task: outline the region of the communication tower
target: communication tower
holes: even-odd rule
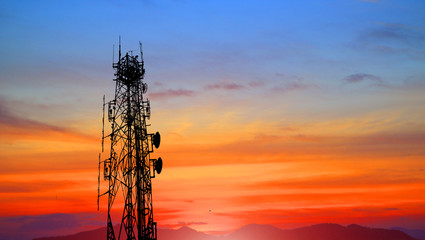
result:
[[[106,158],[102,160],[99,153],[98,202],[99,211],[99,197],[106,195],[108,199],[107,226],[107,240],[125,239],[130,240],[157,240],[157,224],[153,221],[152,190],[151,179],[155,177],[155,172],[160,174],[162,169],[162,158],[151,159],[150,155],[154,149],[159,147],[161,138],[159,133],[152,134],[147,132],[147,122],[150,118],[151,111],[149,99],[145,99],[143,95],[147,92],[147,84],[143,81],[145,72],[142,47],[139,41],[140,56],[134,55],[132,51],[127,52],[124,56],[121,56],[121,40],[119,46],[119,61],[112,63],[115,70],[115,95],[114,99],[105,103],[105,97],[103,97],[102,142],[102,153],[104,153],[104,140],[110,141],[110,148]],[[114,229],[111,211],[117,196],[121,192],[123,196],[123,210],[118,235]],[[103,178],[107,183],[108,187],[105,192],[100,193],[100,181],[102,164],[103,166]],[[111,132],[105,136],[105,117],[111,125]],[[107,116],[105,116],[105,107],[107,111]]]

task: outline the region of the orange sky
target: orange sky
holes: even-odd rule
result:
[[[153,102],[152,130],[159,129],[163,136],[161,146],[153,155],[164,157],[164,172],[153,180],[155,218],[159,225],[173,227],[188,225],[200,231],[225,231],[251,223],[266,223],[285,228],[323,222],[356,223],[375,225],[397,223],[397,219],[408,218],[406,225],[419,226],[424,220],[425,179],[423,166],[425,141],[423,131],[414,131],[415,119],[423,114],[410,109],[399,109],[364,112],[355,116],[334,117],[327,119],[321,116],[298,122],[296,113],[286,114],[285,106],[273,106],[268,109],[269,114],[282,115],[269,121],[264,117],[257,117],[246,107],[218,109],[214,104],[175,111],[154,110],[157,103]],[[0,215],[6,216],[96,212],[97,176],[97,155],[100,150],[100,119],[93,118],[87,132],[22,118],[4,108],[1,141],[2,149]],[[104,216],[106,209],[106,197],[101,200],[100,219]],[[117,203],[116,217],[118,221],[122,210]],[[93,109],[97,117],[101,116],[101,109]],[[422,124],[418,118],[415,124]],[[405,113],[411,114],[407,120]]]
[[[198,230],[210,232],[228,231],[250,223],[263,223],[288,228],[326,222],[384,227],[401,227],[425,230],[425,59],[424,2],[420,0],[403,1],[399,0],[377,1],[356,0],[344,1],[248,1],[138,1],[122,3],[108,2],[33,2],[24,0],[3,2],[0,14],[0,238],[6,238],[11,229],[39,236],[70,233],[106,225],[106,198],[101,198],[101,210],[97,211],[98,154],[101,150],[102,96],[109,100],[114,97],[112,49],[114,43],[116,61],[118,36],[122,37],[122,51],[138,52],[138,40],[143,42],[148,93],[152,109],[150,132],[161,132],[161,146],[151,156],[164,158],[164,171],[153,180],[154,218],[160,226],[177,227],[186,225]],[[113,215],[119,219],[121,208],[117,205]],[[62,224],[49,226],[52,221]]]

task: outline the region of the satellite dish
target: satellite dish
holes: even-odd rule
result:
[[[154,136],[153,134],[153,145],[156,147],[154,148],[159,148],[161,139],[159,132],[156,132]]]
[[[142,83],[142,92],[145,93],[146,93],[148,88],[147,83]]]
[[[155,162],[155,169],[158,174],[160,174],[162,170],[163,162],[161,157],[159,157]]]

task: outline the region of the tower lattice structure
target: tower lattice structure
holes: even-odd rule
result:
[[[103,97],[103,105],[102,154],[104,151],[104,140],[110,140],[109,158],[101,160],[101,154],[99,154],[99,175],[98,179],[100,187],[101,166],[103,163],[103,177],[108,186],[106,191],[101,194],[98,186],[98,206],[100,196],[106,195],[108,199],[107,226],[107,240],[126,239],[152,240],[157,239],[157,224],[153,220],[152,189],[151,179],[155,177],[155,172],[159,174],[162,169],[162,158],[151,159],[150,155],[160,144],[160,133],[148,134],[147,129],[151,111],[149,100],[144,98],[148,85],[143,81],[145,72],[142,47],[140,42],[140,57],[130,51],[121,57],[121,43],[119,44],[119,60],[112,65],[115,70],[115,98],[107,103]],[[118,234],[114,228],[112,217],[112,208],[117,196],[122,192],[123,206],[122,216]],[[111,132],[106,135],[104,130],[105,120],[105,108],[107,108],[107,118],[111,125]]]

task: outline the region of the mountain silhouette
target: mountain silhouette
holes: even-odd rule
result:
[[[397,230],[393,230],[374,228],[365,227],[357,225],[350,225],[346,227],[336,224],[319,224],[313,226],[295,229],[289,232],[286,238],[296,240],[318,239],[337,240],[345,239],[354,240],[413,240],[414,238],[401,231]]]
[[[217,237],[200,232],[199,232],[188,227],[184,226],[176,230],[170,229],[165,229],[159,228],[158,231],[158,239],[161,240],[217,240]]]
[[[281,236],[285,236],[288,230],[283,230],[275,227],[271,225],[253,224],[249,224],[231,233],[227,236],[224,238],[227,240],[237,240],[241,239],[248,240],[254,240],[266,239],[270,240],[277,239],[285,239]]]
[[[164,228],[158,228],[158,239],[161,240],[246,240],[261,240],[265,239],[270,240],[355,240],[418,240],[397,229],[385,229],[365,227],[353,224],[345,227],[337,224],[324,223],[311,226],[287,230],[280,229],[270,225],[252,224],[247,225],[224,236],[216,236],[199,232],[188,227],[183,227],[176,230]],[[106,237],[106,227],[98,229],[79,233],[73,235],[52,237],[37,238],[33,240],[104,240]]]
[[[419,240],[425,240],[425,230],[411,229],[407,229],[399,227],[393,227],[395,228],[390,228],[393,229],[399,230],[403,232],[404,232],[413,237]]]

